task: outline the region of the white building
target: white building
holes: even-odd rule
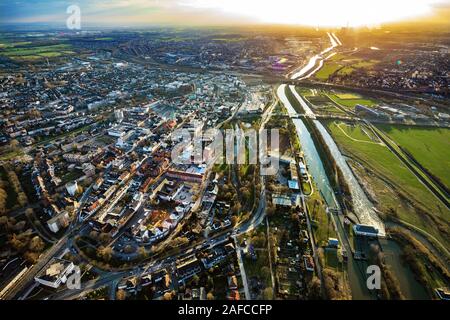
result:
[[[124,117],[123,111],[121,110],[116,110],[114,111],[115,117],[117,122],[120,123],[123,121]]]
[[[77,181],[74,181],[67,183],[65,186],[68,193],[73,197],[76,193],[78,189],[78,186]]]
[[[56,289],[63,283],[66,283],[68,277],[73,271],[75,266],[74,266],[73,262],[61,259],[55,258],[42,270],[41,270],[35,278],[35,281],[43,285]]]
[[[65,228],[69,225],[70,221],[70,217],[68,212],[66,211],[62,211],[47,221],[47,224],[49,228],[52,232],[57,233],[61,228]]]

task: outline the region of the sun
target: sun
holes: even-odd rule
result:
[[[236,16],[257,22],[281,24],[292,24],[318,26],[343,26],[347,25],[354,26],[374,25],[386,22],[397,21],[412,17],[429,14],[432,10],[432,5],[445,0],[182,0],[181,4],[192,8],[216,10],[228,15]]]

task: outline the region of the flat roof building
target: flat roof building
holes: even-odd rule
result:
[[[378,237],[379,234],[379,230],[372,226],[366,225],[358,224],[353,227],[353,229],[355,234],[360,236],[373,237]]]
[[[73,262],[57,258],[53,258],[38,274],[35,278],[35,281],[41,284],[55,289],[59,287],[62,283],[66,283],[68,275],[70,275],[74,269],[74,265]]]

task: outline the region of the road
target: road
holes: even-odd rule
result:
[[[10,287],[8,291],[3,294],[0,299],[9,300],[14,299],[21,291],[21,290],[31,282],[34,281],[34,278],[41,269],[55,256],[63,252],[69,235],[65,235],[55,244],[48,250],[40,256],[38,262],[29,268],[27,272]]]
[[[238,264],[240,269],[240,272],[244,288],[245,295],[245,299],[247,300],[251,300],[250,290],[249,290],[247,277],[246,274],[242,257],[241,248],[239,244],[236,236],[233,236],[233,237],[235,243],[235,247],[237,255]]]
[[[236,247],[238,251],[238,258],[239,264],[243,278],[244,286],[246,297],[250,298],[250,295],[246,279],[245,269],[242,260],[242,256],[239,260],[240,253],[239,250],[239,246],[236,240],[237,236],[244,234],[256,228],[263,223],[265,218],[266,202],[266,198],[265,181],[264,176],[261,176],[261,183],[260,200],[257,208],[252,216],[247,221],[243,222],[234,228],[233,237],[235,239]],[[275,99],[271,106],[263,113],[260,129],[260,134],[264,129],[279,101]],[[228,236],[225,231],[212,236],[208,240],[213,242],[210,246],[218,244],[228,240]],[[156,260],[153,260],[147,264],[147,272],[151,266],[161,265],[157,263],[163,261],[166,259],[174,259],[174,257],[182,255],[183,254],[171,255],[167,255]],[[205,245],[204,239],[201,241],[183,249],[185,253],[192,249],[201,247]],[[233,114],[227,121],[234,119],[240,109],[238,107]],[[303,72],[308,72],[309,68],[302,68]],[[332,49],[327,49],[323,52],[327,52]],[[330,39],[333,37],[329,34]],[[311,68],[315,66],[312,64]],[[300,73],[296,74],[300,76]]]
[[[235,227],[235,234],[240,235],[248,232],[255,229],[257,227],[264,221],[266,208],[266,197],[265,180],[265,176],[261,174],[261,184],[260,182],[261,187],[258,207],[247,221],[243,222]],[[259,132],[260,136],[266,125],[270,119],[272,115],[274,110],[279,102],[278,97],[273,101],[272,105],[267,108],[263,114]],[[275,98],[278,96],[274,94]]]
[[[129,272],[123,272],[119,273],[110,273],[98,279],[91,280],[81,284],[80,289],[76,289],[64,290],[48,296],[48,300],[70,300],[79,298],[85,295],[89,292],[94,291],[104,286],[109,285],[113,282],[129,274]]]
[[[24,276],[17,280],[9,290],[5,294],[5,296],[0,298],[11,299],[16,297],[21,290],[34,279],[35,275],[55,256],[63,253],[67,246],[68,241],[73,233],[79,231],[80,226],[78,221],[69,228],[69,232],[65,235],[47,251],[41,255],[39,261],[28,270]],[[266,194],[264,177],[262,175],[260,199],[258,207],[250,219],[235,228],[234,236],[245,233],[254,229],[264,221],[265,215],[265,199]],[[333,46],[326,49],[318,55],[312,58],[308,64],[292,76],[291,79],[301,80],[310,77],[322,66],[325,55],[336,47],[340,42],[334,34],[327,33]],[[127,272],[120,272],[118,273],[110,273],[102,275],[100,279],[87,282],[81,287],[80,292],[97,288],[117,279],[124,276]],[[263,120],[260,130],[262,131],[269,120],[274,108],[276,107],[277,101],[275,101],[263,115]],[[211,246],[228,240],[228,235],[219,233],[209,239]],[[52,296],[50,298],[64,299],[70,297],[76,297],[79,293],[72,290]],[[153,260],[147,264],[147,269],[151,266],[159,266],[158,261]],[[199,246],[205,246],[204,242],[188,247],[195,248]],[[239,106],[230,118],[233,119],[239,111]],[[172,259],[178,255],[169,255],[164,258]],[[246,296],[250,297],[247,286],[246,291]],[[88,197],[83,194],[83,200]],[[243,274],[245,278],[245,269]],[[316,66],[319,62],[319,67]]]

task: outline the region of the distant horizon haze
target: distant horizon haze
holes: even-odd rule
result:
[[[34,1],[9,1],[0,3],[0,21],[1,25],[28,24],[44,24],[64,27],[68,15],[66,11],[70,5],[78,5],[81,10],[82,25],[86,27],[100,26],[121,27],[153,26],[157,25],[170,26],[208,26],[283,25],[321,27],[346,27],[377,26],[385,23],[406,22],[411,19],[439,23],[449,23],[450,0],[314,0],[173,0],[95,0],[61,1],[38,0]]]

